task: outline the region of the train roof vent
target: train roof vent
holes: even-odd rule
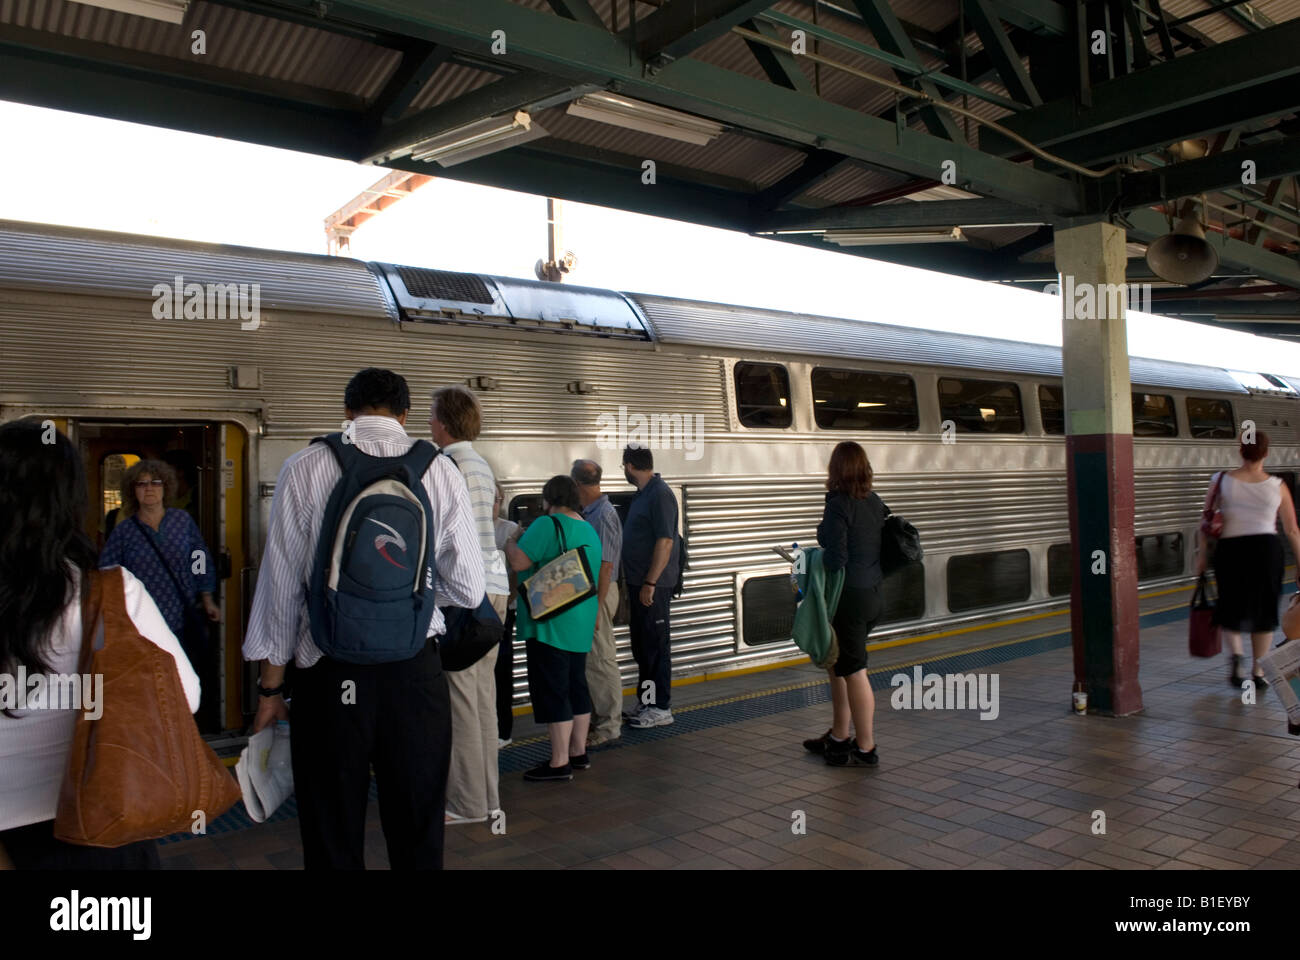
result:
[[[414,298],[486,304],[494,304],[494,298],[479,275],[412,267],[398,266],[396,270],[407,290]]]

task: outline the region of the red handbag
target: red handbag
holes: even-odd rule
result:
[[[1203,535],[1208,538],[1216,539],[1221,536],[1224,523],[1223,515],[1219,505],[1219,495],[1221,482],[1224,474],[1221,472],[1217,474],[1208,504],[1203,510],[1200,528]]]
[[[1191,602],[1189,617],[1189,652],[1191,656],[1204,658],[1215,657],[1221,653],[1220,627],[1214,622],[1215,602],[1208,596],[1206,576],[1202,574],[1198,580]]]

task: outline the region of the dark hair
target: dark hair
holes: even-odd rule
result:
[[[623,452],[623,463],[627,464],[638,470],[653,470],[653,456],[651,450],[647,447],[628,445]]]
[[[75,447],[64,435],[31,419],[0,425],[0,668],[23,666],[35,672],[48,672],[48,637],[69,604],[75,569],[84,575],[96,567],[97,550],[82,528],[89,505],[84,471]],[[53,433],[53,443],[43,442]]]
[[[1255,442],[1250,444],[1241,441],[1239,449],[1240,455],[1244,460],[1254,462],[1263,460],[1268,453],[1270,440],[1267,434],[1258,430],[1255,434]]]
[[[464,386],[454,385],[434,391],[432,403],[432,413],[456,440],[475,440],[480,435],[482,424],[482,408],[476,396]]]
[[[167,463],[161,460],[147,459],[138,462],[126,470],[123,475],[120,488],[122,503],[118,521],[127,519],[139,510],[139,502],[135,492],[135,484],[143,476],[164,481],[163,499],[164,503],[175,498],[177,491],[176,471]]]
[[[551,507],[564,507],[577,512],[582,511],[576,483],[569,476],[561,475],[556,475],[546,482],[542,491],[542,498]]]
[[[584,486],[594,486],[600,483],[602,476],[602,467],[594,461],[588,460],[575,460],[572,466],[570,476],[577,484]]]
[[[385,410],[394,417],[400,416],[410,409],[410,392],[405,377],[388,370],[374,367],[361,370],[350,380],[345,390],[344,403],[346,409],[355,413],[361,413],[368,410]]]
[[[873,471],[865,452],[857,442],[843,441],[836,446],[830,459],[828,471],[827,490],[833,492],[842,492],[856,499],[865,498],[872,489]]]

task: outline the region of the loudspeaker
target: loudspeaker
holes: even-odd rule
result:
[[[1152,272],[1162,279],[1184,285],[1192,285],[1208,279],[1219,266],[1218,252],[1205,240],[1205,233],[1196,216],[1190,215],[1182,218],[1170,234],[1149,244],[1146,255],[1146,261]]]

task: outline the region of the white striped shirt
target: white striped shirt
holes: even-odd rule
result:
[[[306,601],[318,538],[328,500],[342,473],[334,454],[323,444],[314,444],[286,459],[277,479],[267,539],[243,651],[244,659],[284,665],[292,656],[299,667],[311,667],[323,656],[312,640]],[[477,608],[486,592],[480,548],[466,485],[456,467],[445,457],[436,457],[422,479],[433,510],[434,558],[437,573],[436,604]],[[414,443],[394,417],[359,416],[354,420],[353,437],[358,450],[373,456],[402,456]],[[446,630],[441,611],[435,609],[428,636],[442,635]]]
[[[504,595],[509,593],[508,571],[504,554],[496,545],[494,513],[496,490],[496,480],[490,465],[472,446],[471,441],[456,441],[441,448],[453,460],[465,479],[476,524],[486,574],[486,589],[489,594]]]

